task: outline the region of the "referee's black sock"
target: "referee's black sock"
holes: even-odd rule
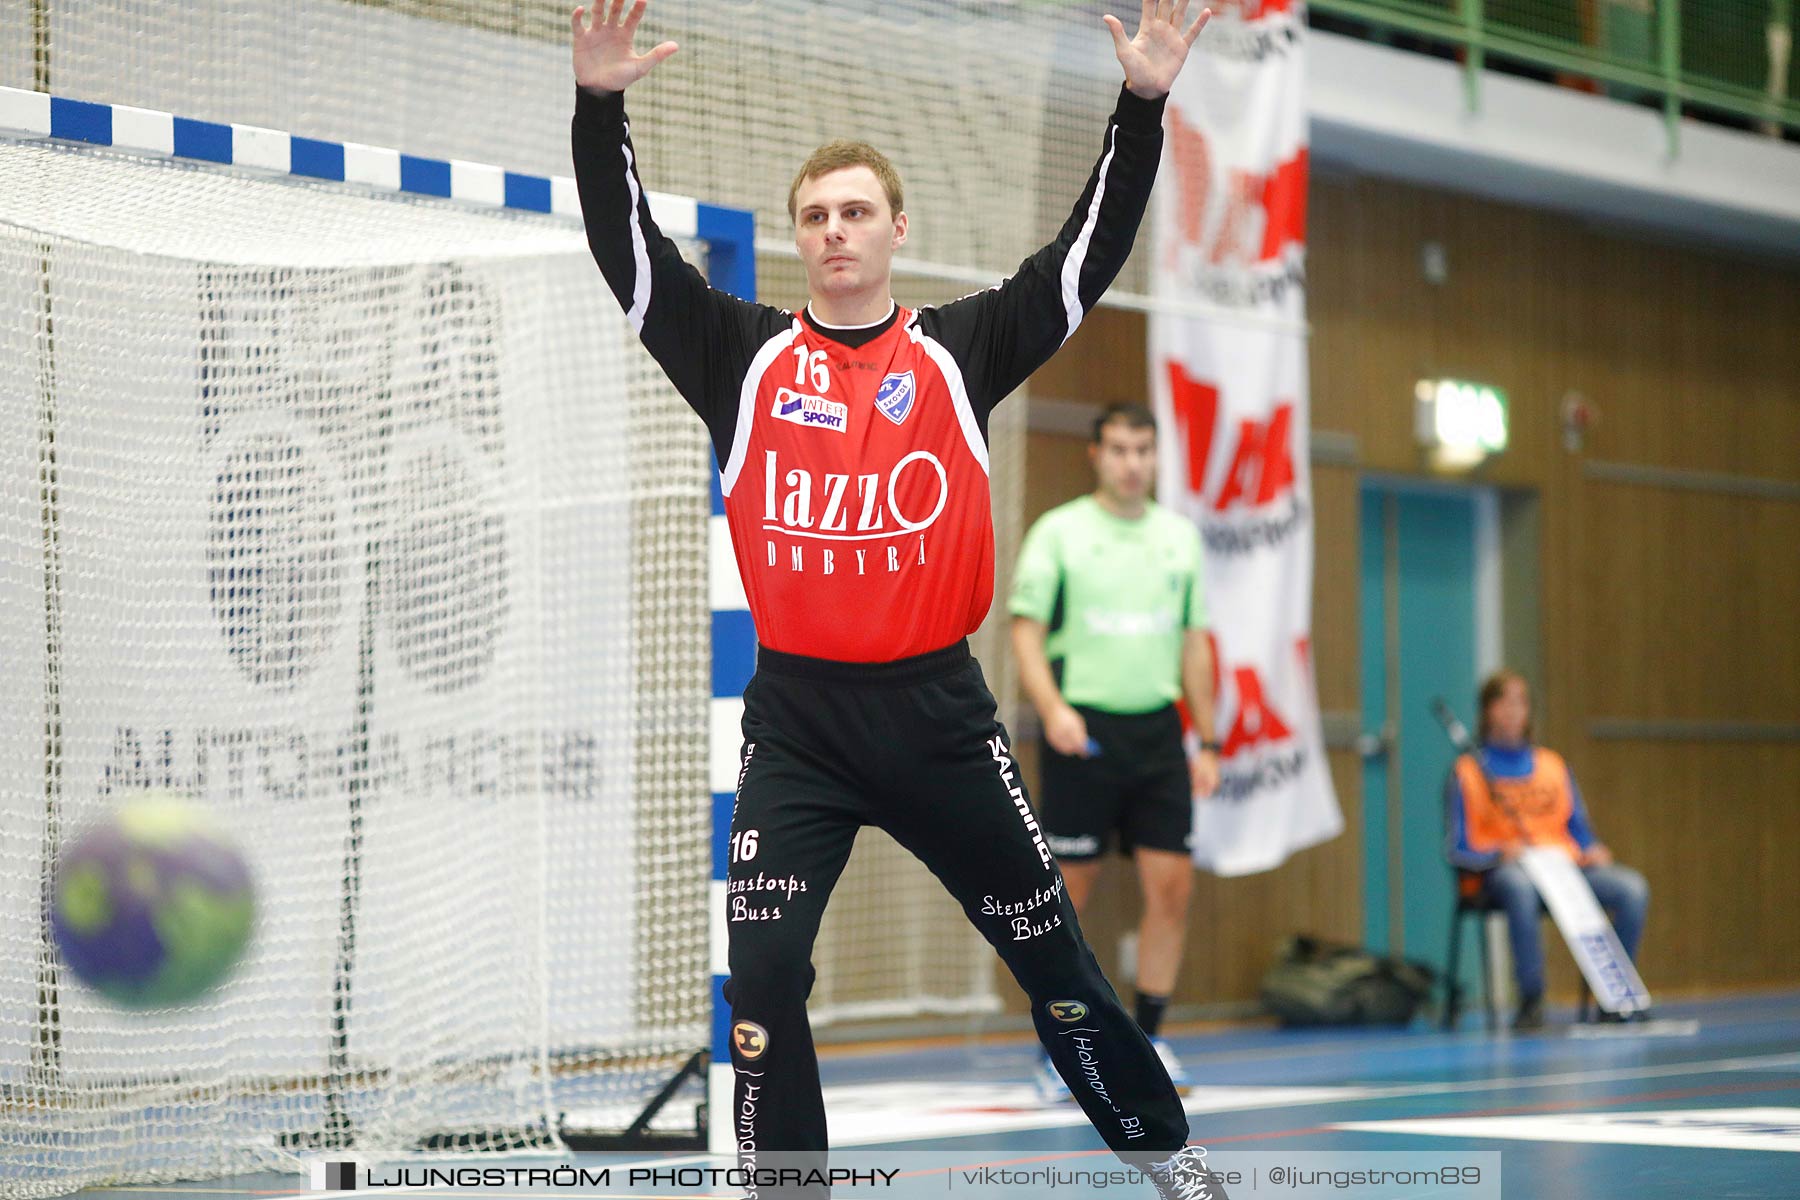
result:
[[[1146,1036],[1153,1039],[1157,1036],[1162,1018],[1170,1000],[1169,996],[1150,995],[1140,990],[1137,994],[1135,1014],[1136,1021]]]

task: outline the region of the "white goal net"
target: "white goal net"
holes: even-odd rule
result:
[[[554,1137],[558,1095],[579,1075],[590,1103],[628,1111],[708,1041],[707,452],[704,432],[637,346],[570,223],[344,192],[69,146],[0,141],[0,1196],[51,1195],[94,1184],[295,1168],[307,1148],[406,1149],[443,1132],[473,1135],[485,1149],[541,1147]],[[259,877],[260,915],[249,957],[224,989],[189,1007],[134,1014],[106,1005],[60,970],[44,939],[43,901],[55,847],[124,792],[169,786],[194,794],[238,840]]]

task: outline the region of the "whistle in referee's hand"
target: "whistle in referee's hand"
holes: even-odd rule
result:
[[[1089,737],[1086,743],[1085,749],[1087,757],[1098,757],[1103,753],[1100,745],[1096,739]]]

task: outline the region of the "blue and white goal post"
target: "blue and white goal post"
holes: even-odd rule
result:
[[[319,139],[266,128],[193,119],[170,113],[73,99],[21,89],[0,88],[0,141],[52,140],[101,147],[131,154],[210,164],[250,175],[346,185],[347,189],[430,197],[471,208],[543,214],[579,225],[582,218],[574,179],[522,173],[485,164],[412,155],[397,149]],[[733,1080],[729,1042],[729,1010],[722,991],[726,975],[726,879],[729,832],[738,767],[743,690],[755,665],[756,640],[726,526],[716,466],[712,473],[708,545],[712,695],[707,769],[710,781],[711,871],[707,924],[711,969],[710,1064],[704,1084],[708,1102],[707,1148],[718,1154],[735,1147],[730,1112]],[[757,293],[753,214],[677,195],[649,193],[651,211],[666,234],[705,244],[707,273],[715,287],[749,300]]]

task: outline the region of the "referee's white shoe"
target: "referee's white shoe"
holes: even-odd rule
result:
[[[1158,1058],[1178,1092],[1186,1093],[1192,1086],[1192,1082],[1183,1065],[1166,1040],[1159,1037],[1152,1039],[1152,1045]]]

